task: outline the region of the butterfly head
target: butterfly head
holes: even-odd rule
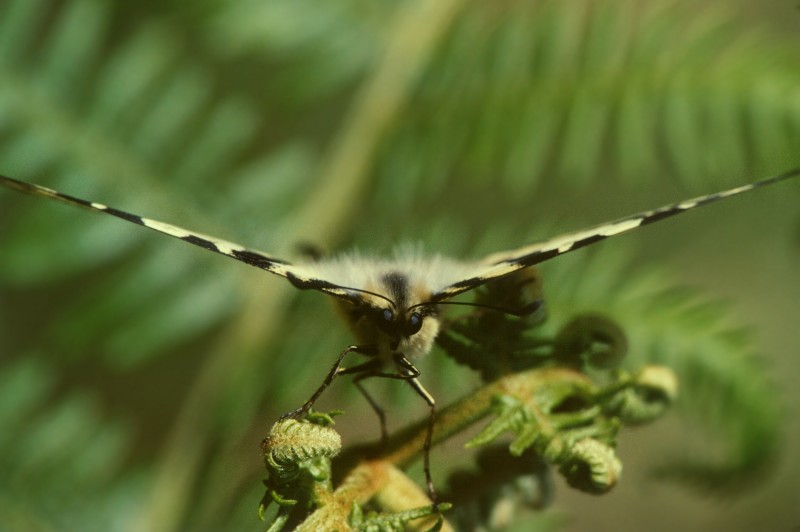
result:
[[[435,305],[426,303],[428,295],[427,291],[417,288],[414,283],[409,282],[409,276],[395,271],[379,276],[379,282],[369,285],[370,290],[359,290],[358,298],[350,301],[355,305],[346,305],[346,317],[361,343],[373,345],[377,345],[383,354],[400,353],[408,357],[420,356],[430,351],[439,329],[438,311]]]
[[[411,358],[425,354],[431,349],[434,340],[439,330],[439,321],[434,307],[418,306],[407,308],[389,305],[376,308],[372,312],[372,324],[375,328],[378,345],[385,345],[390,351],[399,352]]]

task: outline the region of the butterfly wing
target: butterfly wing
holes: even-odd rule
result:
[[[32,195],[46,197],[72,205],[113,216],[170,236],[272,273],[286,278],[295,286],[302,289],[314,289],[341,298],[355,301],[359,299],[356,291],[312,276],[301,267],[261,252],[249,249],[241,245],[169,224],[116,209],[103,204],[80,199],[42,186],[31,184],[0,175],[0,184],[7,187]]]
[[[694,209],[727,198],[800,175],[800,168],[749,184],[712,194],[702,196],[625,217],[586,229],[560,235],[543,242],[504,252],[494,253],[484,258],[472,274],[438,291],[431,296],[430,302],[441,301],[536,264],[629,231]]]

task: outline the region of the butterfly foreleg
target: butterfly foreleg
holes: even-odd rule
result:
[[[281,420],[288,418],[297,418],[307,413],[316,401],[336,377],[342,374],[350,373],[359,366],[350,370],[341,367],[342,361],[347,354],[354,352],[369,355],[374,355],[377,351],[377,347],[370,345],[365,346],[351,345],[341,352],[321,385],[307,401],[302,406],[295,410],[287,413],[281,416]]]

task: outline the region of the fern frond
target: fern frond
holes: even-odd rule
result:
[[[630,349],[624,365],[631,367],[652,363],[671,367],[680,377],[680,388],[676,408],[698,428],[722,444],[726,451],[722,457],[713,457],[709,454],[689,459],[688,452],[668,452],[671,463],[659,471],[666,475],[685,477],[698,484],[719,485],[757,473],[774,458],[779,442],[780,419],[777,399],[758,358],[754,356],[752,341],[723,305],[709,303],[695,292],[676,286],[663,271],[651,267],[632,275],[624,253],[605,252],[596,253],[590,260],[564,260],[557,268],[545,267],[546,290],[552,302],[551,323],[560,323],[571,313],[579,310],[602,312],[621,324],[629,337]]]
[[[790,147],[800,138],[800,123],[795,109],[798,75],[788,50],[792,44],[743,31],[721,11],[691,4],[615,2],[505,2],[502,9],[492,4],[478,4],[465,12],[421,81],[415,101],[386,142],[379,165],[380,180],[387,193],[380,195],[385,208],[409,208],[414,198],[443,194],[453,187],[479,187],[487,181],[516,193],[531,194],[543,179],[558,179],[583,187],[596,178],[612,175],[621,181],[640,183],[671,176],[689,184],[713,180],[720,176],[766,172],[798,162]],[[406,182],[402,196],[396,195],[392,183]]]
[[[197,228],[209,225],[196,202],[203,199],[202,192],[187,198],[174,191],[192,184],[199,193],[210,180],[234,183],[259,169],[270,177],[272,164],[281,164],[281,149],[250,162],[239,177],[236,165],[243,151],[254,142],[257,112],[239,97],[212,98],[210,73],[180,57],[179,47],[165,26],[153,21],[103,54],[110,11],[104,2],[73,0],[57,12],[54,28],[40,44],[27,39],[45,25],[46,9],[30,10],[35,3],[16,0],[3,6],[0,38],[6,45],[0,51],[0,111],[2,159],[27,168],[18,173],[31,179],[46,175],[41,181],[86,197],[136,208],[129,198],[146,196],[150,203],[141,210],[156,212],[161,205],[163,217],[186,217]],[[34,203],[16,201],[9,209],[11,218],[0,242],[2,280],[26,287],[61,281],[80,273],[95,272],[95,281],[88,291],[70,299],[55,333],[57,343],[79,356],[104,351],[120,366],[130,366],[191,338],[229,316],[241,294],[236,268],[216,270],[212,275],[197,267],[198,257],[184,254],[154,240],[143,240],[122,225],[59,209],[47,209],[49,222],[41,220],[43,210]],[[260,201],[262,210],[281,203],[268,187],[256,195],[251,187],[248,201]],[[114,264],[117,271],[111,276],[96,275],[98,266]],[[115,326],[115,334],[98,343],[99,331],[107,325]],[[276,176],[286,194],[299,190],[285,184],[285,174]],[[232,209],[227,215],[239,220],[240,214]],[[124,182],[125,194],[117,192]]]
[[[293,107],[324,101],[339,91],[356,82],[377,59],[397,5],[384,4],[361,0],[347,0],[331,4],[320,4],[313,1],[280,0],[268,2],[246,0],[238,2],[219,2],[217,16],[209,20],[205,31],[207,40],[214,43],[215,53],[230,57],[256,56],[260,61],[273,66],[269,75],[264,77],[263,82],[274,95]]]
[[[122,475],[130,446],[131,432],[125,425],[102,414],[97,400],[88,395],[72,392],[61,398],[57,407],[45,407],[52,401],[56,383],[52,372],[40,358],[32,355],[27,359],[0,367],[0,409],[4,430],[0,440],[0,467],[4,471],[0,487],[0,519],[8,529],[24,529],[33,524],[36,529],[74,527],[88,523],[111,530],[120,529],[119,524],[129,519],[134,509],[130,501],[142,495],[138,475]]]

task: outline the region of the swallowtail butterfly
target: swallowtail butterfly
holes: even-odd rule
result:
[[[335,377],[349,373],[359,380],[368,377],[383,377],[404,380],[427,402],[430,412],[424,451],[425,470],[428,492],[436,501],[430,473],[429,458],[435,415],[435,401],[419,381],[420,373],[412,361],[429,352],[440,329],[440,307],[455,296],[545,261],[606,239],[714,202],[795,177],[800,176],[800,168],[788,172],[724,191],[702,196],[631,215],[589,228],[556,236],[546,241],[492,254],[477,260],[457,260],[439,256],[425,257],[415,253],[395,256],[389,259],[377,259],[351,254],[293,263],[231,242],[123,211],[103,204],[81,199],[44,187],[0,176],[0,184],[24,193],[42,196],[116,217],[232,258],[285,278],[297,288],[315,290],[338,298],[343,314],[358,342],[341,352],[321,385],[305,404],[283,417],[299,417],[305,414]],[[345,369],[342,365],[343,360],[351,351],[367,356],[367,362]],[[533,312],[538,305],[536,301],[527,308],[511,309],[511,313],[523,315]]]

